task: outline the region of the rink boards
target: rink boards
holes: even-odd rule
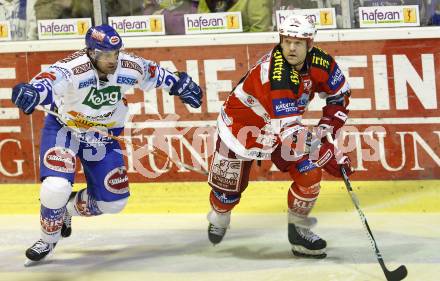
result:
[[[422,180],[418,181],[353,181],[353,187],[361,202],[361,206],[370,212],[440,212],[439,200],[440,196],[440,180]],[[147,214],[164,213],[181,214],[186,213],[205,213],[209,208],[208,196],[210,189],[206,182],[187,182],[175,183],[134,183],[130,185],[131,195],[129,202],[123,213],[128,214],[143,213]],[[290,182],[251,182],[242,197],[240,204],[234,210],[239,213],[277,213],[286,211],[286,195]],[[39,210],[39,184],[1,184],[0,189],[0,215],[23,214],[37,214]],[[352,204],[342,181],[323,181],[320,194],[314,212],[341,212],[354,210]],[[78,184],[74,185],[74,190],[83,188],[84,184]]]
[[[344,128],[346,144],[343,150],[349,152],[357,172],[352,177],[357,180],[401,180],[438,179],[440,174],[440,147],[439,114],[440,56],[438,51],[440,28],[429,28],[376,30],[318,31],[317,45],[336,58],[352,89],[349,118]],[[191,37],[179,36],[127,39],[127,48],[137,55],[153,60],[170,69],[186,70],[204,90],[204,99],[201,109],[193,109],[180,103],[179,99],[159,90],[143,91],[139,89],[126,93],[131,113],[124,134],[138,146],[163,144],[160,135],[167,139],[163,154],[170,154],[189,165],[207,169],[213,152],[217,119],[221,106],[231,90],[252,65],[270,50],[278,40],[277,33],[261,33]],[[0,71],[0,167],[0,183],[38,183],[40,131],[43,123],[44,114],[40,111],[26,117],[10,101],[11,89],[16,83],[26,81],[53,62],[70,54],[74,48],[82,48],[83,40],[68,41],[19,43],[16,47],[0,45]],[[205,181],[206,177],[188,170],[174,163],[167,163],[158,156],[141,154],[146,149],[127,145],[126,165],[131,182],[184,181]],[[252,180],[288,180],[288,175],[279,172],[266,161],[262,166],[253,170],[250,176]],[[323,100],[315,98],[310,105],[304,121],[307,126],[316,125],[321,115]],[[84,180],[83,172],[79,170],[78,180]]]

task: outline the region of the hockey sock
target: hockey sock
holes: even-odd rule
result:
[[[293,183],[290,188],[288,192],[288,204],[289,212],[299,217],[307,217],[311,211],[316,201],[320,191],[320,187],[319,183],[310,187],[304,187],[300,186],[295,183]]]
[[[76,195],[76,196],[70,199],[67,205],[67,210],[71,216],[94,216],[101,215],[102,213],[98,206],[96,201],[94,197],[87,193],[87,189],[81,189]]]

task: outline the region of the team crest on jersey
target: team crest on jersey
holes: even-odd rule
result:
[[[122,95],[120,91],[120,86],[109,86],[98,90],[93,86],[90,91],[87,95],[82,104],[86,105],[96,110],[104,106],[114,106],[122,99]]]

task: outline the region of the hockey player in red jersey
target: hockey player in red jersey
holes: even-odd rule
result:
[[[253,160],[269,159],[283,172],[288,172],[293,181],[287,193],[288,213],[288,236],[294,255],[320,258],[325,258],[326,241],[310,230],[318,221],[309,215],[319,194],[322,169],[334,176],[341,177],[338,165],[343,165],[350,175],[351,171],[349,158],[345,155],[336,152],[334,146],[325,139],[326,132],[336,133],[344,124],[347,118],[350,90],[344,75],[332,56],[314,45],[315,28],[314,21],[304,16],[294,15],[289,17],[279,26],[280,43],[254,65],[236,86],[222,107],[218,120],[218,137],[209,175],[208,182],[212,189],[210,196],[211,210],[208,214],[208,238],[214,244],[220,243],[223,238],[230,223],[231,211],[240,201],[241,193],[246,189]],[[315,128],[307,128],[301,124],[301,119],[309,103],[314,97],[316,93],[326,101],[321,119]]]

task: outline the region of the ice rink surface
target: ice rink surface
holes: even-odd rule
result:
[[[0,281],[31,280],[35,281],[130,280],[201,280],[244,281],[248,280],[351,281],[385,280],[357,213],[353,212],[328,212],[316,213],[320,223],[314,230],[328,241],[328,258],[321,260],[297,258],[291,254],[287,236],[286,216],[282,213],[268,214],[233,214],[231,226],[223,242],[214,248],[207,239],[207,222],[204,214],[146,214],[138,215],[132,214],[110,215],[92,218],[74,218],[72,236],[59,242],[53,256],[44,263],[33,267],[24,267],[24,251],[38,239],[39,219],[37,215],[0,215],[0,247],[1,251],[0,268]],[[366,213],[366,215],[388,267],[391,271],[401,264],[406,265],[409,273],[405,280],[424,281],[440,281],[440,213]]]

